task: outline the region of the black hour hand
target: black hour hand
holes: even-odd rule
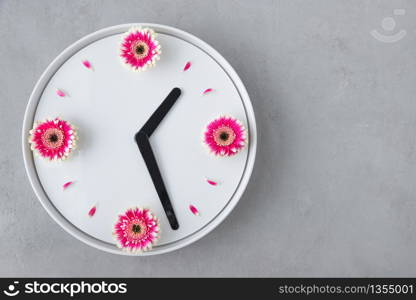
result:
[[[151,136],[154,131],[169,111],[175,103],[181,94],[181,90],[176,87],[172,89],[172,90],[160,105],[154,112],[148,120],[143,126],[140,130],[140,131],[144,133],[149,137]]]

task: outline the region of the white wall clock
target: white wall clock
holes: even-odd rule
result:
[[[185,246],[201,238],[217,226],[230,212],[241,197],[250,177],[254,163],[256,150],[256,123],[250,99],[241,81],[233,69],[219,53],[198,38],[174,28],[155,24],[127,24],[107,28],[86,36],[63,51],[49,66],[38,81],[30,98],[24,118],[22,141],[25,166],[32,186],[41,203],[54,220],[68,232],[87,244],[108,252],[119,254],[150,255],[168,252]],[[76,125],[79,138],[77,148],[68,160],[60,162],[51,162],[35,155],[30,148],[27,137],[35,122],[49,117],[59,117]],[[112,234],[117,217],[131,207],[149,208],[157,216],[160,223],[161,233],[157,244],[149,251],[138,253],[125,252],[117,247]],[[162,47],[161,58],[154,67],[142,72],[135,72],[123,67],[119,55],[121,37],[133,26],[153,28]],[[202,142],[202,134],[208,123],[220,115],[231,115],[243,123],[247,131],[248,143],[238,154],[227,157],[211,156]],[[149,174],[148,163],[137,143],[137,134],[171,92],[174,100],[153,131],[149,140],[155,161],[164,184],[177,225],[169,217],[156,188],[154,175]],[[97,211],[92,218],[87,214],[94,205]],[[192,214],[191,205],[198,209],[199,215]],[[65,182],[74,182],[68,188],[62,189]],[[82,64],[86,60],[92,65],[89,69]],[[184,72],[186,62],[191,62],[191,67]],[[57,95],[56,90],[64,92],[63,98]],[[209,184],[207,179],[217,182],[217,186]]]

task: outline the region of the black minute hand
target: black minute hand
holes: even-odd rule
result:
[[[165,186],[158,166],[147,136],[143,132],[139,132],[136,136],[136,141],[151,177],[152,180],[163,207],[166,215],[170,224],[171,228],[175,230],[179,228],[179,225],[176,217],[169,197]]]
[[[150,137],[163,119],[175,103],[181,94],[181,90],[178,88],[174,88],[147,121],[135,136],[135,139],[149,172],[165,212],[171,227],[174,231],[180,227],[177,220],[170,200],[165,186],[151,146],[149,140]]]

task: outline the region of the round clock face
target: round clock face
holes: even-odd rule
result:
[[[33,187],[38,197],[51,216],[66,230],[83,241],[102,250],[122,254],[127,254],[117,247],[112,234],[117,217],[131,207],[149,208],[159,219],[161,232],[159,241],[151,251],[140,253],[146,255],[167,252],[184,246],[204,236],[223,220],[237,203],[246,186],[253,167],[256,147],[255,119],[250,101],[242,83],[228,63],[212,48],[192,35],[170,27],[153,24],[133,24],[154,29],[162,49],[161,58],[154,67],[142,72],[135,72],[124,67],[119,56],[120,43],[123,34],[133,25],[129,24],[107,28],[85,37],[68,48],[52,62],[35,87],[27,108],[23,129],[23,146],[26,169]],[[59,117],[76,126],[79,140],[76,149],[69,159],[61,162],[52,162],[33,154],[27,142],[29,132],[34,122],[49,118]],[[210,154],[203,142],[203,132],[208,123],[221,115],[230,115],[241,121],[246,128],[248,139],[247,145],[235,155],[228,157],[220,157]],[[172,228],[144,156],[139,147],[135,136],[175,87],[180,89],[180,94],[148,139],[150,145],[179,227]],[[87,215],[92,207],[97,207],[93,217]],[[190,206],[197,208],[199,215],[192,213]],[[62,189],[65,182],[73,182],[68,188]],[[90,69],[82,64],[86,60],[91,64]],[[57,89],[65,94],[62,98],[56,94]],[[184,71],[187,62],[191,62],[190,68]],[[216,181],[217,185],[209,184],[208,180]]]

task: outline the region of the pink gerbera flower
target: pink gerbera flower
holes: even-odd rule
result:
[[[77,135],[75,129],[69,122],[56,118],[54,119],[48,119],[39,123],[35,123],[34,127],[30,132],[29,141],[31,145],[31,149],[33,150],[42,157],[52,160],[62,160],[66,159],[76,146]]]
[[[117,243],[118,247],[131,252],[139,252],[151,249],[159,237],[159,223],[157,218],[147,209],[135,207],[127,210],[124,214],[120,215],[115,225],[113,234]]]
[[[120,56],[124,64],[132,69],[132,70],[137,71],[145,70],[149,67],[153,66],[160,57],[161,51],[161,47],[158,42],[155,38],[155,34],[153,30],[148,28],[133,27],[124,35],[122,40],[120,52]]]
[[[232,117],[226,116],[222,116],[209,123],[204,134],[204,142],[209,146],[210,151],[216,155],[225,156],[231,156],[235,154],[245,146],[246,142],[246,132],[244,127],[241,122]]]

